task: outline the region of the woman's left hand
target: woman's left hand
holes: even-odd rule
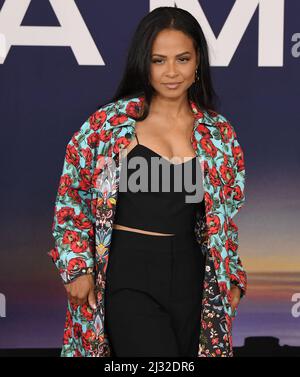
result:
[[[237,286],[233,284],[231,284],[231,288],[230,289],[232,297],[231,305],[232,311],[233,312],[237,307],[239,303],[241,294],[241,289]]]

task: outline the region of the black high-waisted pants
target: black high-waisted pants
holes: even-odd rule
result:
[[[198,351],[201,320],[201,313],[204,272],[204,258],[193,234],[168,236],[142,234],[130,231],[114,229],[112,239],[106,278],[105,301],[105,325],[112,351],[112,356],[121,357],[197,357]]]

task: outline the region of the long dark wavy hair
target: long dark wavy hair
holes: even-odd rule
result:
[[[211,77],[207,43],[201,27],[196,19],[187,11],[181,8],[164,6],[155,9],[142,18],[135,31],[128,52],[126,65],[123,75],[116,92],[109,102],[113,102],[125,97],[127,98],[144,95],[144,105],[142,111],[135,119],[140,121],[145,119],[149,113],[149,107],[154,91],[148,80],[150,73],[151,55],[153,42],[159,32],[165,29],[172,29],[181,31],[193,40],[195,50],[200,59],[198,70],[199,79],[194,82],[188,90],[188,98],[196,103],[200,109],[216,111],[216,101],[220,101],[213,88]]]

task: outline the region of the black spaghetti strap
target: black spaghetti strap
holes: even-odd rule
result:
[[[139,144],[139,140],[138,139],[137,134],[135,134],[137,141],[138,145]]]

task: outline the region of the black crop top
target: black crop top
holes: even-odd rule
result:
[[[182,234],[183,233],[192,233],[194,229],[196,218],[196,210],[203,210],[203,191],[201,167],[199,160],[196,156],[179,164],[170,162],[149,148],[143,145],[138,143],[122,160],[122,164],[116,210],[114,222],[116,224],[153,232]]]

